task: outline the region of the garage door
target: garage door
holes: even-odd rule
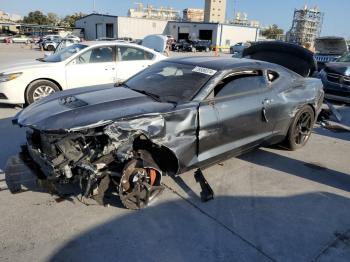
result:
[[[101,24],[96,24],[96,39],[103,37],[104,37],[103,32],[103,25]]]

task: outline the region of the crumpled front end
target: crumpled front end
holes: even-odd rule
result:
[[[100,185],[107,177],[115,182],[120,193],[123,204],[129,208],[136,209],[147,205],[152,196],[151,192],[156,190],[161,191],[160,183],[162,174],[167,173],[172,175],[177,173],[179,169],[179,161],[174,152],[164,145],[172,141],[171,135],[166,135],[166,121],[163,116],[158,114],[145,116],[141,118],[117,121],[97,127],[81,127],[66,132],[52,133],[31,129],[27,130],[27,143],[25,152],[30,161],[34,162],[36,167],[50,182],[60,185],[76,183],[80,186],[82,197],[89,197],[104,194],[107,188]],[[131,202],[125,195],[128,190],[135,190],[132,184],[138,181],[135,177],[143,181],[140,186],[145,186],[145,180],[149,191],[142,196],[146,199],[143,204]],[[140,173],[134,174],[134,169]]]

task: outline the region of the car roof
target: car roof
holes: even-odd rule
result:
[[[271,67],[273,67],[271,63],[249,59],[241,59],[229,57],[202,56],[189,56],[191,57],[170,58],[164,61],[179,63],[203,67],[207,67],[218,71],[235,68],[255,65],[265,65]]]
[[[137,48],[142,49],[146,51],[150,52],[154,54],[161,54],[154,50],[138,44],[126,42],[121,42],[117,40],[115,41],[98,41],[94,40],[96,41],[86,41],[78,43],[81,44],[89,46],[100,46],[109,45],[118,44],[118,46],[134,47]]]
[[[88,46],[101,45],[109,45],[118,44],[120,46],[131,46],[140,48],[145,49],[150,49],[144,46],[132,43],[120,41],[121,40],[109,41],[103,41],[105,40],[100,41],[94,40],[96,41],[85,41],[80,43]]]

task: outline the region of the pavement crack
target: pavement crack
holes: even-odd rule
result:
[[[272,261],[276,262],[278,261],[266,253],[260,248],[247,239],[242,236],[229,227],[213,216],[199,207],[199,206],[184,197],[174,189],[164,183],[162,183],[164,187],[165,187],[172,192],[178,196],[201,213],[206,216],[220,226],[231,233],[233,235],[237,237],[251,247],[268,259]]]
[[[342,243],[344,240],[348,240],[350,237],[350,229],[343,233],[335,233],[335,238],[333,239],[325,245],[317,255],[311,261],[311,262],[315,262],[318,261],[321,256],[327,253],[330,248],[335,247],[336,247],[337,243],[337,242],[341,241]]]

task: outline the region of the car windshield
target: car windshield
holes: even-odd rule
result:
[[[190,101],[201,88],[217,71],[207,68],[200,67],[193,65],[189,65],[163,61],[155,64],[126,81],[124,85],[129,88],[142,93],[149,94],[150,96],[157,97],[160,101],[167,102],[172,102],[176,103]]]
[[[63,61],[87,47],[87,45],[79,44],[75,44],[61,50],[58,52],[47,57],[43,59],[42,60],[42,61],[47,62],[59,62]]]
[[[348,52],[346,53],[337,60],[337,62],[350,62],[350,52]]]

